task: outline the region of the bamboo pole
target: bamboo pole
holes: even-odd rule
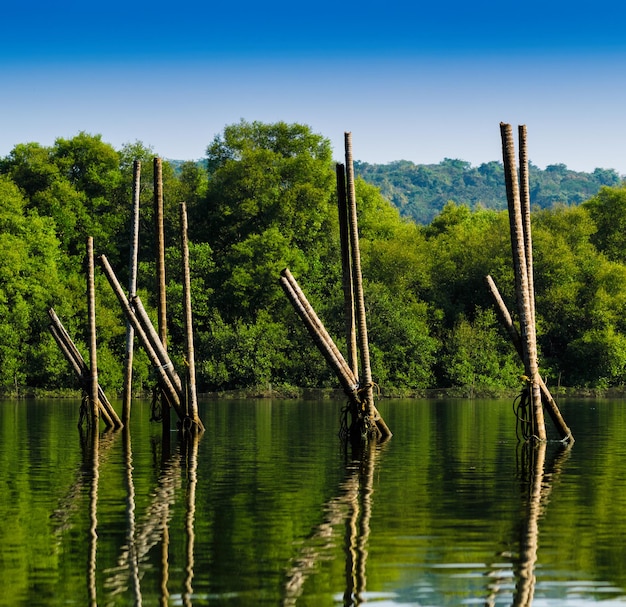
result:
[[[363,402],[358,389],[358,381],[347,363],[299,286],[289,269],[284,269],[281,273],[281,285],[296,310],[301,317],[321,352],[340,380],[344,391],[350,398],[353,423],[357,422],[363,410]],[[380,438],[387,439],[393,435],[372,402],[372,410],[371,419]]]
[[[54,324],[50,324],[49,329],[55,341],[67,360],[70,364],[81,383],[82,389],[86,391],[85,379],[90,375],[87,365],[85,363],[84,368],[79,365],[78,361],[74,358],[63,337]],[[102,398],[101,388],[99,386],[99,397],[98,401],[100,409],[100,415],[107,428],[116,426],[115,422],[109,414],[104,405]]]
[[[344,391],[349,398],[353,407],[360,408],[360,402],[356,383],[352,374],[345,371],[350,369],[340,353],[340,359],[333,349],[324,339],[315,323],[307,311],[307,309],[294,290],[287,278],[283,275],[280,279],[280,284],[295,310],[301,318],[313,340],[331,368],[337,376],[341,384]]]
[[[508,333],[521,359],[523,360],[523,350],[520,336],[513,322],[510,314],[492,277],[488,275],[485,279],[490,293],[494,302],[501,321]],[[562,440],[565,441],[574,442],[574,438],[548,388],[542,378],[538,375],[537,379],[540,387],[542,401],[546,408]]]
[[[346,188],[345,165],[337,162],[336,167],[340,239],[342,266],[342,285],[344,296],[344,312],[347,348],[348,364],[358,382],[358,355],[356,334],[352,270],[350,256],[350,248],[348,218],[348,208]]]
[[[180,397],[164,369],[158,356],[147,337],[134,311],[131,307],[113,270],[105,255],[100,255],[99,261],[104,272],[127,318],[132,324],[138,338],[142,343],[147,354],[155,370],[160,381],[160,384],[170,402],[174,408],[181,421],[184,421],[185,416],[181,409]]]
[[[153,159],[154,171],[153,179],[154,181],[154,206],[156,241],[156,260],[158,315],[158,328],[161,341],[164,347],[167,348],[167,317],[166,294],[165,257],[164,221],[163,198],[162,163],[160,158],[156,157]]]
[[[96,337],[95,289],[94,253],[93,252],[93,237],[89,236],[87,239],[87,287],[88,309],[89,362],[91,372],[89,386],[89,396],[91,408],[91,421],[95,429],[99,418],[98,391],[97,352]]]
[[[347,195],[349,219],[352,272],[354,284],[354,293],[356,309],[356,318],[358,329],[358,339],[361,364],[361,372],[358,376],[361,378],[363,387],[366,417],[371,419],[373,403],[373,384],[370,364],[369,349],[361,268],[356,200],[352,148],[352,142],[351,133],[347,132],[344,134],[345,146]]]
[[[526,125],[518,125],[518,132],[519,159],[520,169],[520,201],[523,225],[524,241],[528,279],[528,283],[531,318],[532,326],[536,328],[534,281],[533,254],[531,230],[530,186],[529,179],[529,162],[527,146],[527,130]]]
[[[88,366],[86,362],[71,338],[69,334],[56,314],[53,308],[49,308],[48,313],[51,320],[50,330],[56,342],[77,375],[85,392],[89,389],[87,385],[91,374]],[[105,423],[110,427],[118,428],[122,427],[122,423],[105,394],[102,388],[98,384],[98,400],[100,407],[100,413]]]
[[[150,345],[155,352],[159,360],[161,368],[165,371],[172,384],[176,390],[182,404],[183,398],[183,390],[182,383],[167,352],[164,348],[139,296],[135,296],[131,301],[136,317],[142,328]]]
[[[131,225],[131,241],[129,267],[129,299],[136,295],[137,281],[138,249],[139,233],[139,205],[141,166],[140,160],[135,160],[133,164],[133,203]],[[124,374],[124,387],[122,417],[124,421],[124,425],[128,426],[130,419],[132,392],[132,380],[134,345],[134,330],[131,323],[127,320],[126,333],[126,346]]]
[[[162,174],[162,160],[156,156],[153,160],[154,206],[156,245],[157,302],[158,318],[158,331],[163,348],[167,351],[167,312],[166,289],[165,248],[164,225],[163,183]],[[161,389],[162,423],[162,432],[164,437],[169,437],[170,427],[170,403],[165,393]]]
[[[185,325],[188,381],[187,390],[188,396],[187,400],[188,414],[194,424],[198,426],[201,431],[205,431],[198,414],[198,406],[196,385],[195,364],[195,356],[193,334],[193,328],[191,294],[191,286],[189,258],[187,214],[185,202],[180,202],[180,209],[181,231],[181,245],[183,269],[183,298]]]
[[[533,434],[540,441],[546,440],[545,424],[538,381],[538,367],[535,330],[531,309],[525,248],[525,240],[521,210],[519,187],[514,157],[515,153],[511,126],[501,122],[501,131],[506,187],[509,210],[509,217],[517,299],[519,308],[525,370],[531,384],[531,397],[533,416]]]

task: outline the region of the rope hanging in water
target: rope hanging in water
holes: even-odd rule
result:
[[[531,393],[531,383],[527,382],[525,386],[517,397],[513,400],[513,411],[516,416],[516,434],[518,441],[521,440],[527,441],[533,436],[532,427],[532,421],[530,413]]]
[[[160,387],[158,385],[153,388],[151,406],[151,414],[150,421],[160,423],[163,421],[163,407],[161,399],[163,398]]]

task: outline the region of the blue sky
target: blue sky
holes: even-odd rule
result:
[[[583,7],[558,0],[450,2],[362,2],[358,3],[232,2],[113,2],[98,5],[76,2],[16,4],[0,9],[0,156],[8,154],[15,144],[34,140],[50,146],[57,137],[71,137],[81,131],[97,134],[116,147],[139,140],[165,158],[201,159],[209,142],[229,124],[243,120],[302,122],[332,140],[336,159],[342,158],[343,131],[352,131],[355,158],[377,164],[405,158],[418,163],[436,163],[449,156],[476,164],[501,159],[499,121],[527,125],[530,161],[544,168],[547,164],[564,163],[571,169],[589,171],[599,166],[626,173],[626,4],[610,0],[598,0]]]

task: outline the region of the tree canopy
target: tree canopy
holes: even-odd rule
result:
[[[303,124],[242,122],[228,126],[208,145],[205,162],[162,163],[166,223],[168,317],[172,356],[182,365],[183,326],[178,207],[182,199],[188,206],[193,305],[199,389],[203,391],[255,388],[334,387],[336,381],[278,285],[280,270],[289,267],[340,348],[345,348],[335,172],[329,141]],[[438,208],[432,207],[427,224],[416,223],[401,203],[392,204],[378,186],[360,177],[355,181],[373,378],[388,393],[418,393],[431,388],[446,388],[461,394],[493,394],[516,389],[523,366],[498,323],[483,280],[487,274],[493,276],[510,308],[514,309],[514,286],[506,211],[489,203],[486,186],[505,189],[500,163],[489,163],[473,169],[468,163],[447,159],[437,168],[398,163],[419,187],[442,196],[441,182],[445,173],[449,191],[486,193],[466,204],[447,201]],[[83,265],[86,236],[93,235],[97,253],[106,253],[124,285],[127,275],[133,160],[142,162],[139,291],[151,314],[154,310],[153,150],[139,141],[116,150],[97,135],[81,134],[46,147],[36,143],[19,143],[0,163],[0,390],[7,393],[77,387],[47,331],[47,308],[53,305],[79,345],[85,351],[85,283]],[[591,180],[616,182],[580,199],[533,210],[533,229],[540,369],[554,384],[591,388],[623,386],[626,381],[626,323],[623,318],[626,276],[622,228],[626,223],[626,191],[611,172],[598,170]],[[97,275],[97,317],[100,378],[107,390],[121,390],[125,320],[104,278]],[[138,388],[148,389],[153,382],[145,354],[137,353],[135,380]],[[542,171],[565,193],[571,172],[559,164]],[[358,170],[367,178],[362,162]]]

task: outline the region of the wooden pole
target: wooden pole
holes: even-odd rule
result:
[[[154,165],[154,206],[156,241],[156,260],[158,315],[158,328],[161,341],[164,347],[167,348],[167,316],[166,293],[165,258],[164,220],[163,199],[162,160],[156,156],[153,161]]]
[[[83,390],[87,387],[85,384],[85,378],[90,375],[87,365],[84,365],[84,369],[80,367],[76,360],[72,355],[60,332],[54,324],[50,324],[49,329],[55,341],[64,355],[66,359],[70,364],[81,383]],[[117,425],[104,406],[102,398],[101,388],[99,386],[99,399],[100,415],[104,422],[106,427],[110,428]]]
[[[506,187],[509,210],[509,217],[517,299],[519,308],[522,343],[526,373],[531,383],[531,397],[534,427],[533,432],[537,439],[541,441],[546,440],[546,433],[539,385],[537,380],[538,374],[538,366],[535,329],[529,290],[526,254],[526,244],[521,209],[520,197],[516,166],[514,159],[515,153],[511,126],[501,122],[501,129]]]
[[[91,415],[93,427],[97,429],[97,424],[99,416],[97,356],[96,335],[95,291],[94,253],[93,252],[93,237],[89,236],[87,239],[87,282],[88,316],[89,354],[89,359],[91,375],[89,386],[89,396],[91,408]]]
[[[133,203],[131,225],[131,240],[129,270],[129,299],[136,295],[137,281],[138,249],[139,231],[139,205],[141,166],[140,160],[135,160],[133,164]],[[126,350],[124,374],[124,387],[122,417],[125,426],[129,425],[130,417],[132,394],[132,379],[134,344],[134,330],[131,323],[127,320],[126,333]]]
[[[167,352],[164,348],[156,331],[147,313],[139,296],[135,296],[131,302],[136,316],[142,328],[151,347],[152,347],[159,359],[161,368],[165,371],[174,387],[179,395],[181,402],[183,401],[183,392],[182,383]]]
[[[296,293],[287,278],[283,275],[280,279],[280,284],[291,303],[303,322],[318,348],[338,378],[344,391],[349,398],[353,407],[360,408],[360,401],[355,380],[347,364],[341,355],[338,357],[335,351],[323,337],[315,323],[312,319],[305,306]]]
[[[485,280],[501,321],[508,333],[520,357],[523,362],[523,350],[520,336],[513,322],[508,309],[502,298],[496,285],[491,276],[487,276]],[[565,441],[574,442],[574,438],[548,388],[542,378],[538,374],[538,381],[540,388],[542,401],[546,408],[562,440]]]
[[[361,363],[361,371],[360,375],[365,406],[366,419],[371,419],[373,410],[373,384],[370,364],[369,349],[361,268],[356,200],[351,133],[344,133],[345,145],[347,194],[349,217],[350,240],[356,311],[356,318],[358,329],[358,339]]]
[[[529,162],[527,146],[527,130],[526,125],[518,125],[518,132],[519,159],[520,169],[520,201],[522,217],[528,282],[530,309],[532,316],[531,322],[536,331],[536,326],[533,257],[531,223],[530,187],[529,178]]]
[[[358,390],[358,382],[351,369],[310,304],[290,271],[286,269],[281,272],[280,283],[295,309],[302,319],[316,344],[339,379],[345,392],[350,398],[353,423],[359,421],[363,407],[363,403]],[[379,436],[385,440],[393,435],[372,402],[372,421]]]
[[[133,325],[136,335],[143,345],[146,352],[155,370],[160,381],[161,386],[170,402],[176,411],[181,421],[184,421],[185,416],[180,407],[180,398],[162,365],[159,357],[152,346],[128,301],[118,280],[105,255],[100,255],[99,260],[100,264],[127,318]]]
[[[201,431],[205,431],[198,414],[198,406],[196,385],[195,364],[195,353],[194,349],[190,273],[189,259],[187,214],[185,202],[180,202],[180,209],[181,231],[181,245],[183,269],[183,298],[185,325],[188,374],[188,414],[192,421]]]
[[[158,318],[158,331],[163,348],[167,351],[167,313],[166,290],[165,249],[164,224],[163,184],[162,173],[162,160],[156,156],[153,160],[154,206],[156,245],[157,302]],[[162,424],[163,437],[169,437],[170,427],[170,403],[162,390],[161,392]]]
[[[65,328],[56,314],[53,308],[49,308],[48,313],[51,320],[50,331],[59,347],[74,370],[82,385],[84,391],[88,394],[91,375],[89,367]],[[113,427],[118,428],[122,427],[122,423],[105,394],[102,388],[98,384],[98,400],[100,407],[100,414],[107,427]]]
[[[342,266],[342,285],[344,296],[344,312],[347,348],[348,364],[358,382],[358,353],[356,335],[352,270],[350,255],[350,246],[348,218],[348,208],[346,188],[345,165],[337,162],[336,167],[339,223]]]

